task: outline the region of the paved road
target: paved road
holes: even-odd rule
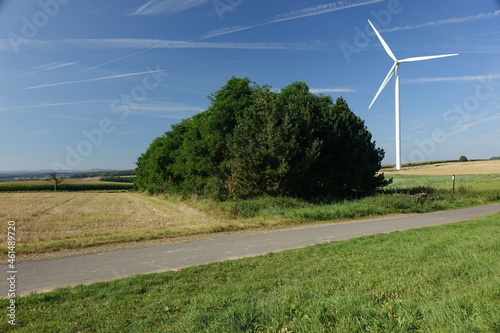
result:
[[[468,220],[500,212],[500,204],[491,205],[444,212],[399,217],[357,221],[346,223],[327,224],[251,234],[244,234],[194,241],[164,244],[135,249],[120,250],[104,253],[45,260],[21,262],[17,264],[17,295],[24,295],[35,292],[43,292],[66,286],[71,286],[109,280],[145,273],[162,272],[212,262],[254,256],[327,242],[343,240],[368,235],[391,232]],[[8,288],[6,279],[0,279],[0,295],[6,297]],[[0,265],[5,275],[8,270],[6,265]]]

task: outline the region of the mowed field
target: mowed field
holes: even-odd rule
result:
[[[464,162],[444,163],[425,165],[406,167],[403,166],[402,170],[397,171],[393,169],[386,169],[382,170],[383,173],[389,175],[395,174],[406,175],[434,175],[438,176],[447,175],[469,175],[492,174],[500,174],[500,160],[489,160],[487,161],[474,161]]]
[[[94,245],[160,238],[164,238],[208,232],[217,230],[220,219],[215,219],[202,212],[181,202],[131,192],[119,193],[93,192],[89,193],[75,192],[41,192],[37,193],[0,193],[0,220],[5,221],[15,220],[18,252],[46,252],[52,249],[85,247],[90,243]],[[3,240],[1,246],[6,247]]]
[[[139,275],[122,279],[16,298],[16,326],[12,327],[5,319],[0,322],[0,331],[33,332],[212,332],[217,333],[236,332],[482,332],[498,333],[500,328],[499,296],[500,264],[498,257],[500,230],[500,214],[471,221],[363,237],[249,258],[221,262],[187,268],[172,272]],[[0,307],[6,309],[9,305],[9,299],[0,299]]]
[[[218,203],[208,200],[170,198],[133,192],[44,192],[0,193],[0,219],[5,227],[8,221],[16,221],[17,253],[22,254],[41,254],[51,252],[79,251],[84,248],[157,240],[177,239],[214,233],[247,229],[287,227],[322,221],[339,221],[393,214],[428,212],[447,209],[453,209],[494,202],[500,200],[500,161],[452,163],[405,169],[396,173],[384,172],[395,179],[388,193],[357,200],[313,203],[291,198],[261,198],[245,201],[231,201]],[[435,187],[434,198],[440,198],[423,205],[400,195],[395,196],[391,193],[406,193],[414,187]],[[442,175],[477,174],[459,177],[457,181],[457,195],[452,200],[449,194],[450,180]],[[77,180],[81,183],[96,182],[96,178]],[[5,238],[0,241],[0,245],[5,249],[7,244]]]

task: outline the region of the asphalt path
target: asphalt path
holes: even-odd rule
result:
[[[134,275],[177,270],[181,268],[214,262],[254,256],[328,242],[344,240],[363,236],[464,221],[500,212],[500,204],[489,205],[451,211],[414,215],[318,225],[249,234],[228,235],[208,239],[164,244],[131,249],[125,249],[102,253],[59,258],[20,262],[16,264],[16,292],[18,296],[49,291],[61,287],[92,283],[116,279]],[[0,295],[6,298],[9,288],[8,279],[0,279]],[[9,278],[7,263],[0,266],[5,275]]]

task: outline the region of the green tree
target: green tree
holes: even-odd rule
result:
[[[134,180],[135,185],[141,190],[146,190],[151,193],[179,192],[183,179],[175,169],[179,147],[184,143],[184,134],[189,128],[191,120],[183,120],[180,124],[172,126],[172,130],[167,132],[161,137],[157,138],[152,142],[147,151],[138,158],[136,172],[136,176]]]
[[[252,96],[257,87],[247,78],[242,79],[233,77],[218,91],[209,97],[212,103],[207,110],[183,121],[180,125],[175,126],[162,137],[157,139],[152,143],[147,152],[140,157],[137,163],[137,177],[135,183],[138,188],[153,193],[160,193],[173,190],[185,193],[197,193],[221,199],[227,195],[230,172],[228,165],[229,155],[227,145],[228,138],[232,133],[240,115],[252,102]]]
[[[152,143],[150,148],[138,159],[135,184],[138,188],[155,193],[169,192],[198,193],[218,199],[224,199],[231,195],[242,198],[263,195],[278,195],[301,196],[328,195],[342,196],[365,195],[388,183],[384,176],[377,174],[385,152],[376,147],[363,121],[352,112],[344,99],[340,98],[334,103],[330,97],[312,94],[305,82],[296,82],[276,92],[268,86],[258,86],[247,79],[233,78],[210,98],[212,103],[208,110],[181,122]]]
[[[57,185],[63,182],[64,180],[64,178],[62,177],[58,177],[58,173],[54,172],[53,172],[51,173],[50,174],[50,178],[53,182],[54,180],[54,191],[57,191]]]
[[[380,187],[388,184],[383,175],[377,175],[384,152],[376,147],[362,120],[350,110],[345,100],[339,98],[334,104],[330,97],[313,95],[305,83],[298,82],[282,89],[280,93],[274,93],[268,88],[260,90],[255,102],[246,112],[234,133],[231,147],[234,185],[237,195],[248,197],[265,194],[270,195],[289,195],[298,196],[331,195],[341,196],[350,195],[363,195],[371,193]]]
[[[229,161],[229,155],[227,143],[233,132],[236,125],[244,110],[252,104],[254,92],[258,89],[248,78],[241,79],[232,77],[220,90],[208,97],[212,103],[208,110],[195,116],[188,131],[184,134],[184,141],[179,150],[179,154],[175,169],[184,179],[183,187],[186,192],[194,192],[210,196],[219,199],[226,198],[228,191],[228,184],[230,176]]]
[[[382,174],[377,176],[385,152],[377,147],[363,121],[351,111],[346,101],[342,98],[338,98],[335,103],[326,114],[322,135],[323,141],[322,151],[314,172],[320,175],[319,179],[324,179],[325,185],[315,191],[349,195],[365,195],[373,192],[378,188],[389,184]]]

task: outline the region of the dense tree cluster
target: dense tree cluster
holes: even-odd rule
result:
[[[135,182],[138,188],[153,193],[196,193],[218,199],[224,199],[229,197],[244,198],[263,195],[304,197],[324,195],[343,196],[368,194],[389,183],[382,175],[377,175],[384,153],[382,149],[376,147],[363,121],[352,112],[344,99],[340,98],[334,103],[330,97],[312,94],[304,82],[296,82],[276,92],[269,87],[256,85],[246,78],[233,78],[210,98],[212,103],[207,110],[177,124],[162,136],[154,140],[147,151],[138,158]]]

